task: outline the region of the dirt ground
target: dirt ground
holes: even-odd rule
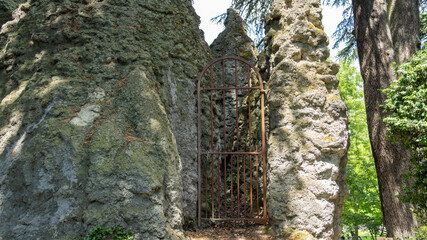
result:
[[[268,226],[254,224],[248,223],[220,223],[210,226],[212,227],[191,231],[186,231],[187,235],[192,240],[230,240],[264,240],[285,239],[283,238],[278,238],[272,229]]]

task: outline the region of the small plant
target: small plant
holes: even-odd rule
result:
[[[420,227],[415,229],[415,233],[416,239],[427,239],[427,226],[420,226]]]
[[[98,225],[92,229],[86,236],[80,239],[81,240],[130,240],[134,239],[134,234],[130,228],[126,230],[121,226],[116,226],[108,228],[106,228],[101,225]]]
[[[233,185],[236,185],[237,181],[237,175],[234,173],[230,174],[232,175],[227,176],[227,184],[231,184],[232,181]]]
[[[270,234],[270,226],[268,225],[264,227],[263,230],[265,234]]]
[[[415,237],[416,238],[410,237],[405,237],[404,240],[426,240],[427,238],[427,226],[421,226],[419,227],[414,229]]]

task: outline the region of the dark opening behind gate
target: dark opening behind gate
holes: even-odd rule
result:
[[[237,57],[223,57],[213,61],[204,68],[198,80],[198,225],[203,220],[213,220],[217,221],[238,220],[251,221],[263,224],[267,223],[266,202],[266,173],[264,103],[264,92],[262,80],[258,71],[252,64],[245,60]]]

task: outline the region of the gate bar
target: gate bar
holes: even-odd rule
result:
[[[237,66],[237,59],[235,59],[235,90],[236,98],[235,96],[236,102],[236,138],[237,136],[236,143],[236,149],[238,152],[239,146],[239,111],[238,92],[238,88],[237,90],[238,85]],[[240,173],[239,159],[239,155],[236,156],[237,164],[237,190],[237,204],[238,212],[237,217],[240,217],[240,177],[239,173]]]
[[[226,180],[227,176],[226,156],[223,156],[224,160],[224,204],[225,210],[224,208],[224,213],[227,213],[227,184]],[[225,90],[223,90],[223,113],[224,119],[223,117],[224,133],[224,148],[226,148],[226,119],[225,100]],[[224,60],[222,60],[222,84],[224,88],[225,86],[225,73]]]
[[[201,177],[201,155],[206,154],[211,155],[211,170],[212,218],[202,218],[221,221],[234,220],[247,220],[265,224],[267,221],[266,196],[266,163],[265,130],[264,107],[264,96],[265,92],[263,88],[263,83],[258,71],[252,64],[245,60],[238,57],[229,57],[231,56],[217,59],[213,61],[205,67],[199,77],[197,88],[198,94],[197,98],[198,102],[198,121],[197,119],[198,126],[197,143],[198,151],[197,155],[198,159],[198,223],[200,227],[201,219],[201,186],[202,182]],[[223,94],[224,128],[224,143],[226,143],[226,131],[225,90],[234,90],[236,94],[236,148],[239,149],[239,113],[238,90],[248,90],[248,114],[249,125],[251,124],[251,103],[250,98],[251,90],[259,89],[261,100],[261,124],[262,146],[262,151],[259,153],[257,148],[255,153],[251,149],[252,143],[251,126],[249,126],[249,152],[205,152],[201,153],[201,133],[200,129],[201,123],[201,113],[200,92],[205,91],[222,90]],[[256,168],[258,168],[258,155],[262,155],[263,161],[263,214],[262,218],[253,218],[252,196],[251,197],[251,218],[240,218],[240,166],[239,155],[243,155],[243,160],[244,168],[243,172],[244,176],[244,197],[246,194],[246,160],[245,155],[249,155],[250,165],[252,165],[251,156],[256,154]],[[227,212],[227,178],[226,174],[227,172],[226,155],[231,155],[230,173],[232,178],[233,170],[233,155],[235,155],[237,161],[236,165],[237,169],[237,188],[238,218],[225,218],[220,216],[221,201],[220,194],[218,200],[218,218],[215,218],[214,180],[213,171],[214,173],[214,155],[218,155],[219,162],[221,162],[221,155],[223,155],[224,161],[224,185],[225,207],[224,212]],[[235,87],[225,87],[225,73],[224,60],[233,59],[235,63]],[[238,60],[248,65],[248,87],[238,87],[237,64]],[[222,60],[222,78],[223,88],[213,88],[213,64]],[[201,88],[201,81],[205,72],[210,68],[211,71],[210,88]],[[259,87],[252,87],[250,79],[250,67],[254,70],[259,81]],[[211,151],[213,150],[213,92],[211,92]],[[234,205],[233,184],[231,180],[231,198],[232,210]],[[206,184],[208,184],[208,176],[207,172],[208,168],[208,161],[206,164]],[[258,183],[257,186],[257,206],[259,202],[258,197]],[[220,177],[218,179],[218,189],[220,189]],[[207,207],[208,196],[206,191],[206,205]],[[220,176],[220,164],[218,165],[218,171]],[[251,171],[251,183],[252,181],[252,167],[250,167]],[[252,195],[252,182],[250,190]],[[258,214],[260,212],[258,207]],[[257,177],[257,183],[259,178]],[[258,169],[256,173],[258,174]]]
[[[213,161],[214,157],[215,156],[211,155],[211,191],[212,207],[211,209],[214,209],[214,179],[213,175],[214,171],[214,166]],[[211,151],[213,151],[213,93],[211,90],[210,99],[210,111],[211,117],[210,115],[211,123]],[[213,64],[211,67],[210,84],[212,88],[213,86]],[[212,218],[214,218],[214,211],[212,210]]]
[[[220,221],[251,221],[255,223],[263,224],[267,224],[267,219],[261,218],[200,218],[203,220]]]
[[[236,87],[228,88],[230,87],[215,88],[211,87],[213,88],[201,88],[200,91],[217,90],[248,90],[246,89],[253,90],[258,90],[256,89],[260,90],[262,88],[260,87]]]
[[[255,152],[201,152],[201,154],[206,155],[210,154],[221,155],[234,155],[232,154],[239,155],[260,155],[264,154],[261,152],[257,152],[257,151]]]
[[[251,95],[251,89],[248,89],[248,114],[249,128],[248,133],[249,131],[249,152],[252,152],[252,147],[251,149],[252,144],[251,131],[252,127],[251,129],[251,98],[250,93]],[[253,194],[252,175],[252,155],[249,155],[250,167],[250,213],[251,219],[253,216]],[[248,66],[248,86],[251,87],[250,74],[249,64]]]

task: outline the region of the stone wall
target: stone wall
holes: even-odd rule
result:
[[[77,239],[98,224],[132,227],[136,234],[136,239],[182,239],[183,216],[195,216],[195,206],[186,206],[185,199],[196,197],[196,178],[192,177],[196,164],[195,87],[197,76],[210,57],[210,51],[198,26],[199,20],[192,7],[190,0],[142,1],[107,0],[82,1],[72,0],[59,1],[41,0],[28,2],[20,7],[11,20],[2,25],[0,36],[0,220],[0,239]]]
[[[337,89],[338,81],[336,77],[339,65],[327,61],[329,54],[327,37],[321,22],[321,0],[276,0],[266,22],[265,62],[261,64],[268,78],[268,102],[269,108],[268,161],[269,165],[268,210],[270,221],[280,235],[290,237],[307,236],[303,239],[338,239],[340,235],[340,220],[343,202],[348,190],[344,182],[345,175],[346,153],[349,142],[347,123],[346,106],[340,97]]]
[[[247,34],[247,24],[241,17],[235,9],[231,8],[227,10],[227,16],[224,23],[225,27],[224,31],[219,34],[210,47],[213,55],[216,58],[227,56],[235,56],[240,57],[252,63],[252,64],[256,64],[258,55],[258,51],[253,41]]]

